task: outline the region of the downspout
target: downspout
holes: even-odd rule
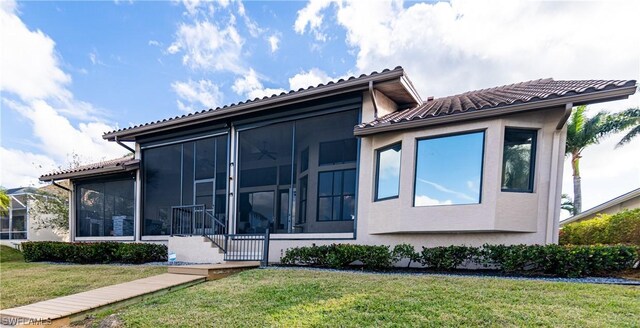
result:
[[[376,99],[374,90],[373,85],[373,81],[370,81],[369,84],[369,89],[370,97],[371,97],[374,109],[374,119],[378,119],[378,111]]]
[[[55,182],[57,181],[53,180],[51,181],[53,185],[57,187],[67,191],[70,192],[71,192],[71,189],[68,188],[57,183]]]
[[[125,148],[130,151],[130,152],[135,154],[135,150],[134,149],[130,147],[118,140],[118,136],[115,136],[114,139],[117,144]]]
[[[561,178],[562,163],[561,161],[560,152],[565,153],[561,148],[561,134],[564,127],[571,114],[573,106],[573,103],[567,103],[565,106],[564,114],[556,126],[552,139],[552,154],[550,170],[550,177],[548,203],[548,211],[546,217],[546,229],[545,244],[553,244],[558,242],[559,220],[559,209],[560,197],[558,197],[559,181]]]

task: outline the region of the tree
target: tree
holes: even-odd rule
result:
[[[621,124],[615,125],[616,116],[612,116],[604,111],[599,112],[594,116],[590,118],[586,116],[586,105],[576,107],[570,118],[567,127],[567,138],[565,154],[571,156],[572,169],[573,173],[574,197],[573,201],[575,214],[580,214],[582,207],[581,180],[580,173],[580,162],[582,151],[588,146],[599,143],[601,139],[608,135],[619,131],[623,128]]]
[[[68,192],[55,186],[47,186],[37,190],[32,196],[33,200],[29,209],[32,219],[36,229],[51,228],[62,231],[67,232],[69,228],[69,201]],[[68,188],[68,183],[65,184]]]
[[[575,215],[575,207],[573,201],[569,195],[567,194],[562,194],[561,199],[561,209],[564,210],[568,211],[571,216]]]
[[[610,115],[605,123],[608,129],[615,131],[623,131],[629,128],[631,128],[621,140],[617,143],[616,148],[620,147],[628,143],[640,134],[640,110],[639,106],[634,108],[629,108],[626,110],[616,114]]]
[[[10,199],[6,192],[5,188],[0,188],[0,215],[7,215],[9,210],[10,204]]]

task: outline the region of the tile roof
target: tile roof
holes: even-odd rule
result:
[[[503,107],[512,105],[528,103],[567,96],[585,94],[598,91],[628,87],[636,85],[636,80],[555,80],[549,78],[530,81],[467,92],[461,94],[429,100],[413,108],[395,112],[386,115],[376,120],[358,125],[355,130],[364,130],[382,125],[389,125],[418,120],[427,120],[432,118]]]
[[[54,178],[65,176],[82,175],[90,173],[97,170],[106,169],[106,170],[111,169],[117,170],[118,169],[123,169],[127,166],[132,165],[138,165],[139,160],[134,159],[133,154],[129,154],[124,157],[113,159],[103,161],[80,166],[70,169],[54,171],[47,174],[41,176],[39,180],[48,181]]]
[[[330,81],[326,83],[322,83],[315,86],[310,86],[306,88],[301,88],[297,90],[291,90],[287,92],[281,92],[280,94],[251,99],[234,103],[213,109],[209,109],[170,118],[119,129],[103,133],[106,135],[123,132],[127,131],[155,125],[167,122],[175,121],[194,116],[201,116],[204,114],[215,112],[221,114],[236,108],[241,105],[255,104],[256,105],[264,102],[268,100],[276,100],[292,94],[302,96],[308,92],[314,91],[318,89],[326,89],[333,86],[343,85],[351,81],[355,81],[395,72],[404,74],[404,70],[400,65],[392,69],[384,69],[380,72],[374,71],[369,74],[362,74],[358,76],[353,76],[335,81]]]

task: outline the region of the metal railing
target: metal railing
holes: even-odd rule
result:
[[[264,267],[268,264],[269,242],[270,233],[268,228],[264,233],[240,234],[228,234],[226,223],[220,220],[209,210],[203,205],[187,205],[183,206],[175,206],[171,208],[171,236],[190,236],[199,235],[207,238],[223,251],[225,261],[260,261]]]
[[[266,266],[268,262],[269,244],[269,231],[268,229],[263,233],[241,234],[228,234],[226,240],[226,251],[224,257],[224,261],[261,261],[263,266]]]
[[[175,206],[171,208],[171,236],[181,236],[204,235],[204,226],[205,222],[204,218],[205,210],[205,205],[187,205],[183,206]]]
[[[206,220],[207,224],[203,227],[204,235],[210,240],[225,253],[227,248],[226,244],[227,234],[226,224],[218,219],[210,211],[205,211]]]

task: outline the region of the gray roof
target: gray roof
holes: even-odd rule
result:
[[[382,126],[387,126],[387,130],[392,130],[394,125],[400,128],[404,123],[419,121],[426,121],[444,117],[477,112],[485,112],[513,106],[529,104],[533,105],[538,104],[543,108],[550,100],[578,96],[584,96],[601,93],[602,97],[594,97],[588,101],[584,99],[584,103],[591,103],[600,101],[611,100],[612,96],[607,91],[626,89],[626,96],[635,92],[636,86],[636,80],[554,80],[550,78],[530,81],[473,91],[466,92],[461,94],[429,100],[413,108],[394,112],[370,122],[362,123],[356,127],[356,134],[367,134],[366,130],[372,130]],[[576,101],[573,105],[579,105],[581,101]]]
[[[104,174],[109,174],[138,168],[140,160],[134,159],[133,154],[129,154],[123,157],[89,164],[69,169],[55,171],[41,176],[40,181],[50,181],[63,179],[76,178]]]

